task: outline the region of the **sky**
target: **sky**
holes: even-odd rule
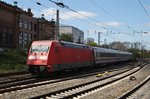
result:
[[[140,42],[144,45],[146,49],[150,49],[150,1],[148,0],[53,0],[51,1],[59,2],[63,3],[66,7],[62,8],[58,6],[49,0],[3,0],[1,0],[7,2],[5,3],[13,4],[14,1],[18,1],[18,6],[24,9],[25,10],[29,8],[33,11],[34,17],[41,17],[41,14],[44,14],[47,20],[56,19],[56,10],[59,10],[60,24],[61,25],[68,25],[76,27],[81,30],[84,31],[84,39],[89,38],[94,38],[95,43],[98,43],[98,32],[100,32],[100,44],[109,43],[116,41],[123,42]],[[38,1],[41,5],[36,4]]]

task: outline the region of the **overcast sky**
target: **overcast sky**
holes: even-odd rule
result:
[[[85,38],[90,37],[94,38],[95,42],[97,43],[98,36],[98,32],[101,32],[101,43],[104,43],[105,40],[107,44],[108,43],[115,41],[125,42],[123,41],[132,42],[141,42],[147,46],[150,50],[150,1],[148,0],[54,0],[52,1],[58,2],[62,2],[65,6],[65,8],[58,7],[57,5],[48,0],[3,0],[4,1],[8,3],[13,4],[14,1],[18,1],[18,6],[23,8],[24,9],[31,8],[33,13],[35,17],[40,17],[42,13],[43,14],[44,14],[46,19],[50,20],[53,19],[51,18],[56,19],[56,10],[57,8],[60,12],[60,24],[75,26],[85,32]],[[40,4],[42,5],[37,5],[36,2],[42,3]]]

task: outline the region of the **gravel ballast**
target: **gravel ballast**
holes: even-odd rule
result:
[[[150,75],[150,65],[148,65],[145,67],[137,73],[132,76],[135,76],[136,78],[136,80],[131,80],[128,78],[125,79],[118,83],[113,85],[106,88],[101,89],[103,90],[95,91],[97,92],[90,94],[92,93],[87,94],[82,97],[82,96],[78,97],[78,98],[85,99],[115,99],[122,95],[124,93],[131,89],[138,84],[143,81],[146,77]]]

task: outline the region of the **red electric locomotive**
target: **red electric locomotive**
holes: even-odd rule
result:
[[[29,71],[33,74],[39,74],[45,72],[49,72],[49,73],[53,72],[58,71],[75,68],[91,66],[94,66],[94,57],[93,55],[94,51],[89,47],[83,44],[78,44],[61,41],[53,40],[51,41],[34,41],[32,44],[28,53],[28,57],[27,64],[29,67]]]
[[[90,47],[83,44],[79,44],[66,42],[62,41],[53,40],[51,41],[34,41],[31,46],[29,51],[28,56],[27,64],[29,67],[29,71],[33,74],[40,74],[46,72],[52,73],[50,72],[52,72],[64,70],[76,68],[87,67],[93,66],[99,64],[106,64],[110,63],[127,61],[132,59],[132,54],[128,52],[121,51],[103,48],[95,47]]]

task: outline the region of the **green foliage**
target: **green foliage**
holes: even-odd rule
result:
[[[0,70],[1,74],[3,72],[10,72],[17,71],[21,71],[25,69],[24,66],[26,63],[26,56],[27,56],[25,51],[24,51],[20,49],[15,49],[17,50],[7,50],[3,52],[0,52],[0,62],[1,60],[0,65]]]
[[[104,48],[108,48],[110,47],[106,44],[102,44],[101,47]]]
[[[73,39],[72,34],[61,34],[60,39],[64,41],[73,42]]]
[[[88,44],[86,45],[93,46],[97,47],[98,45],[94,42],[88,42]]]
[[[133,54],[134,58],[150,58],[150,52],[146,50],[139,50],[134,48],[131,48],[127,50]]]
[[[134,58],[140,58],[141,56],[140,50],[132,48],[128,49],[128,51],[132,53]]]

